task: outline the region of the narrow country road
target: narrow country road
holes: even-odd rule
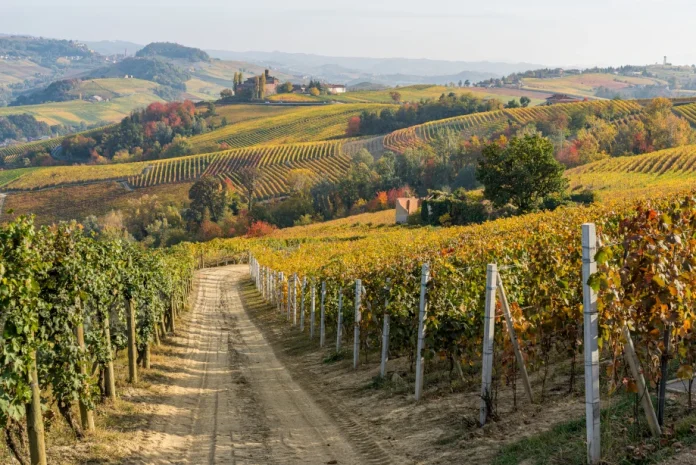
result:
[[[137,451],[128,463],[153,464],[362,464],[355,451],[332,420],[292,378],[286,368],[276,357],[271,347],[244,310],[239,290],[244,280],[248,279],[247,265],[208,269],[198,272],[194,307],[187,323],[173,341],[177,355],[183,358],[181,367],[171,368],[171,376],[166,379],[162,397],[153,409],[150,422],[141,435]]]

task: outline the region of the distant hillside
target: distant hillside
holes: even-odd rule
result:
[[[26,58],[43,65],[55,63],[56,60],[66,57],[91,57],[92,53],[88,47],[75,41],[39,38],[24,36],[9,36],[5,37],[0,37],[0,55],[6,55],[14,59]]]
[[[62,102],[76,99],[79,97],[73,91],[80,86],[81,80],[77,79],[70,79],[57,81],[52,83],[44,89],[25,95],[19,97],[8,106],[34,105],[51,102]]]
[[[158,42],[149,44],[137,52],[136,57],[153,57],[157,56],[173,59],[185,59],[193,62],[200,61],[209,61],[210,57],[207,53],[199,49],[185,46],[179,44],[166,42]]]
[[[90,49],[100,54],[107,56],[111,55],[124,54],[127,50],[128,55],[133,55],[145,46],[131,42],[115,40],[116,41],[103,40],[105,41],[88,41],[84,42]]]
[[[101,68],[91,72],[89,76],[99,78],[132,76],[137,79],[147,80],[182,90],[186,89],[185,82],[191,78],[191,75],[179,67],[175,65],[157,58],[149,57],[140,57],[136,58],[128,58],[124,60],[107,67]]]

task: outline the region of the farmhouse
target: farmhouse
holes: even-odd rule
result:
[[[275,77],[269,75],[269,70],[265,70],[264,73],[266,79],[266,83],[264,91],[264,95],[273,95],[277,93],[277,89],[281,82],[280,80]],[[260,77],[255,76],[250,78],[245,81],[237,86],[236,91],[238,93],[243,93],[247,92],[253,94],[256,90],[256,80]]]
[[[408,223],[408,216],[418,211],[419,205],[419,199],[414,197],[409,198],[398,198],[396,201],[396,224],[404,224]]]
[[[545,99],[547,105],[566,103],[572,103],[581,101],[582,100],[565,94],[555,94]]]
[[[346,87],[345,85],[333,84],[327,84],[326,87],[328,93],[334,95],[338,94],[342,94],[346,92]]]

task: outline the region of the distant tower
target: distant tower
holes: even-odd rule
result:
[[[664,60],[663,65],[666,66],[667,66],[667,56],[664,56]]]

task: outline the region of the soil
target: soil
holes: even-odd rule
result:
[[[172,377],[164,383],[158,401],[150,414],[150,423],[134,441],[134,454],[126,463],[171,464],[293,464],[317,463],[356,464],[365,462],[342,433],[341,429],[291,376],[245,311],[240,298],[239,287],[248,278],[246,266],[231,266],[204,270],[197,275],[195,301],[185,326],[174,343],[180,345],[183,366],[173,370]]]

